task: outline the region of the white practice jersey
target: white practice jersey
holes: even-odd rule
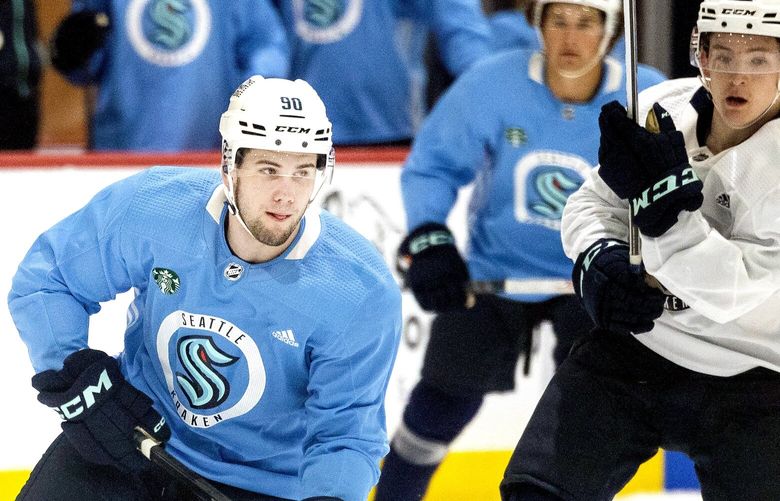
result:
[[[643,262],[648,273],[656,277],[675,297],[668,298],[666,309],[651,331],[635,336],[642,344],[675,363],[695,371],[718,376],[729,376],[760,366],[780,372],[780,161],[780,120],[773,119],[742,143],[715,155],[703,144],[713,111],[712,102],[696,78],[667,81],[640,94],[640,119],[642,124],[651,105],[657,101],[670,113],[677,127],[684,135],[690,163],[704,183],[702,208],[693,212],[682,212],[676,224],[658,239],[641,235]],[[628,203],[615,195],[594,170],[580,189],[569,198],[562,220],[562,236],[565,253],[573,260],[592,243],[601,238],[616,238],[627,241]]]

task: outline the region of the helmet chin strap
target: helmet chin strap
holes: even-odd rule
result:
[[[571,71],[559,69],[556,70],[558,74],[562,77],[569,79],[577,79],[585,75],[602,62],[605,52],[601,49],[598,54],[589,62],[581,68],[577,70]]]
[[[227,174],[227,186],[223,186],[227,200],[230,213],[238,220],[242,228],[254,239],[255,237],[249,229],[240,214],[238,206],[235,197],[235,186],[233,182],[233,178],[231,174]]]

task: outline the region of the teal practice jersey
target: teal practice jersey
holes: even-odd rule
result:
[[[287,498],[333,496],[349,501],[363,501],[379,474],[378,462],[388,451],[383,400],[401,332],[400,292],[386,265],[372,245],[338,219],[311,206],[293,243],[282,255],[266,263],[250,264],[232,254],[224,237],[227,207],[218,171],[182,168],[153,168],[107,187],[83,208],[41,235],[21,263],[9,297],[10,311],[30,353],[35,370],[59,369],[68,353],[87,347],[88,316],[99,310],[99,303],[133,288],[135,296],[128,313],[124,350],[119,357],[124,376],[136,387],[150,396],[174,431],[166,449],[193,470],[210,479],[251,491]]]
[[[559,283],[570,280],[572,263],[563,253],[560,235],[560,219],[568,196],[579,188],[590,170],[597,165],[599,138],[598,117],[602,106],[612,100],[626,101],[624,64],[611,57],[604,58],[602,82],[594,97],[589,102],[571,103],[558,100],[544,83],[544,61],[541,53],[526,48],[501,53],[479,63],[458,79],[439,101],[419,132],[404,166],[401,183],[409,230],[427,222],[445,223],[460,188],[474,182],[468,217],[467,261],[472,280],[531,280],[537,291],[517,298],[526,301],[540,301],[555,295]],[[638,78],[639,90],[663,81],[657,72],[640,67]]]

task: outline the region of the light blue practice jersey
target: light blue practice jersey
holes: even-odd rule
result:
[[[315,88],[327,107],[336,144],[368,144],[410,139],[413,135],[410,63],[400,44],[398,18],[413,19],[429,29],[436,36],[448,70],[457,75],[489,53],[490,31],[478,0],[354,0],[315,2],[304,0],[278,0],[292,45],[292,61],[291,78],[303,78]]]
[[[152,168],[102,190],[88,205],[40,235],[18,269],[9,298],[10,311],[30,354],[35,370],[59,369],[65,356],[87,346],[88,315],[98,312],[100,303],[132,288],[136,296],[129,309],[124,348],[120,358],[123,374],[133,385],[151,397],[172,428],[173,436],[165,448],[190,468],[208,478],[251,491],[292,499],[330,495],[349,501],[364,501],[379,472],[377,463],[388,451],[383,400],[401,334],[400,292],[380,255],[370,243],[333,216],[310,207],[292,245],[279,257],[261,264],[250,264],[232,254],[225,240],[226,203],[218,172],[199,169]]]
[[[89,65],[68,76],[74,83],[98,83],[97,100],[90,126],[91,147],[100,150],[142,150],[169,151],[218,149],[221,144],[218,128],[221,113],[227,108],[229,95],[248,77],[257,74],[267,77],[286,77],[289,70],[289,49],[285,30],[275,9],[268,0],[191,0],[187,2],[168,2],[153,0],[73,0],[74,10],[90,9],[107,12],[112,26],[104,46],[91,60]]]
[[[612,100],[626,101],[623,64],[610,57],[605,58],[602,82],[594,98],[587,103],[568,103],[558,100],[544,83],[544,62],[541,53],[525,50],[517,50],[502,53],[478,64],[458,79],[436,105],[417,136],[402,173],[401,183],[409,230],[427,221],[444,223],[455,201],[459,187],[475,181],[469,209],[469,236],[467,260],[472,280],[498,280],[507,279],[553,281],[570,280],[572,263],[563,253],[560,237],[560,218],[568,196],[581,185],[589,171],[596,165],[599,140],[598,116],[601,106]],[[655,74],[640,69],[638,77],[639,88],[643,89],[661,81]],[[517,297],[527,302],[547,299],[554,294],[542,293]]]

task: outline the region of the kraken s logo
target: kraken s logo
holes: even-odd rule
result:
[[[536,224],[555,230],[560,230],[562,212],[569,196],[578,189],[593,167],[586,159],[572,153],[549,150],[534,150],[521,158],[516,164],[514,174],[515,218],[518,222]]]
[[[225,377],[215,370],[215,366],[222,367],[235,363],[238,359],[229,355],[218,348],[210,337],[200,336],[184,336],[178,343],[177,350],[179,358],[187,374],[176,372],[176,377],[180,387],[188,399],[191,407],[195,409],[210,409],[218,406],[227,399],[230,391],[229,383]]]
[[[192,33],[192,29],[186,16],[190,8],[189,2],[185,0],[158,0],[152,6],[150,10],[150,16],[155,24],[155,33],[151,36],[152,40],[162,45],[170,50],[180,47],[189,39]]]
[[[336,22],[344,13],[346,8],[345,4],[345,0],[305,0],[303,16],[310,24],[321,28],[330,26]]]
[[[128,0],[126,10],[126,33],[131,45],[138,55],[148,62],[159,66],[168,67],[182,66],[189,63],[201,54],[209,37],[212,23],[210,10],[207,0]]]
[[[553,219],[561,219],[563,209],[569,196],[580,186],[581,181],[574,179],[565,172],[561,171],[541,172],[535,179],[535,185],[539,200],[531,204],[532,209],[541,216]]]
[[[362,16],[364,0],[292,0],[296,34],[304,41],[314,44],[322,44],[335,42],[343,38],[352,32],[359,22]]]

